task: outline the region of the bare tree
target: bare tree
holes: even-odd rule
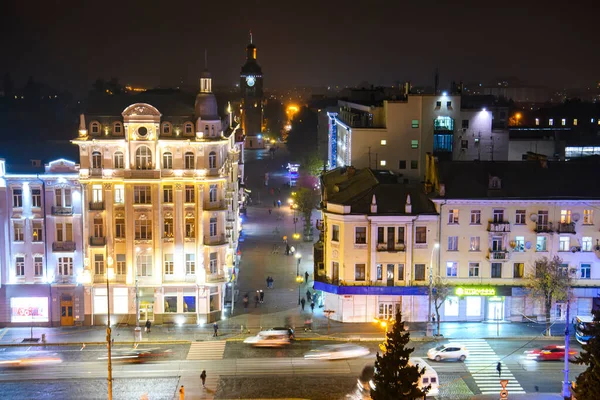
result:
[[[552,304],[556,301],[566,300],[567,295],[567,291],[570,286],[570,277],[569,268],[563,264],[563,260],[559,256],[554,256],[551,260],[546,257],[541,258],[535,262],[535,271],[527,274],[526,279],[526,286],[530,292],[530,296],[537,300],[543,300],[546,322],[546,335],[551,337],[551,314]]]
[[[439,276],[434,279],[432,290],[432,294],[436,316],[437,328],[437,335],[440,336],[440,309],[450,294],[450,288],[448,284],[443,282]]]

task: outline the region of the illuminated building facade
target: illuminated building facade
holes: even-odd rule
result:
[[[246,62],[242,67],[240,75],[240,86],[242,102],[242,126],[246,139],[245,148],[250,149],[261,149],[266,147],[262,137],[263,115],[264,110],[263,99],[263,79],[262,70],[257,61],[257,48],[252,42],[252,37],[250,37],[250,43],[246,49]]]
[[[212,81],[209,73],[204,72],[200,80],[200,90],[192,104],[174,95],[153,96],[149,91],[135,96],[138,101],[131,105],[131,96],[120,114],[112,115],[101,109],[89,110],[81,118],[78,138],[72,142],[80,147],[80,180],[83,188],[84,220],[84,270],[86,294],[85,319],[88,324],[104,324],[107,310],[106,270],[113,267],[115,276],[110,285],[111,308],[117,322],[135,324],[138,314],[142,323],[148,319],[157,323],[203,323],[220,319],[224,311],[225,287],[234,273],[239,227],[238,164],[241,149],[235,143],[235,129],[230,125],[231,115],[221,119],[211,87]]]
[[[0,207],[3,223],[0,232],[0,264],[1,270],[0,305],[0,323],[8,325],[23,325],[66,326],[82,324],[84,320],[84,290],[78,283],[83,271],[82,218],[81,187],[79,181],[79,167],[74,162],[62,159],[50,162],[40,173],[14,173],[6,170],[4,160],[0,160]]]

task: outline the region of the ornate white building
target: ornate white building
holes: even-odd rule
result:
[[[110,105],[98,106],[81,116],[79,137],[72,142],[80,147],[80,179],[83,187],[84,221],[84,254],[86,301],[85,312],[86,324],[104,324],[107,308],[106,268],[113,268],[115,276],[110,285],[111,311],[115,322],[134,324],[137,312],[142,322],[148,319],[157,323],[201,323],[220,319],[224,307],[225,286],[234,272],[239,229],[239,161],[241,148],[235,142],[235,128],[230,126],[231,116],[221,119],[211,87],[211,76],[205,71],[200,81],[200,90],[194,102],[180,93],[145,93],[135,96],[140,101],[122,106],[120,115],[110,114],[122,99],[115,98]]]

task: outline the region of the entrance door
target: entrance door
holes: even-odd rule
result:
[[[388,264],[387,267],[387,286],[394,286],[394,269],[395,265],[393,264]]]
[[[143,323],[147,320],[154,321],[153,303],[149,302],[141,302],[140,305],[140,322]]]
[[[339,263],[337,262],[332,262],[332,278],[333,284],[337,284],[339,279]]]
[[[63,296],[60,303],[61,311],[61,326],[71,326],[74,324],[73,311],[73,301],[71,296]]]
[[[555,316],[556,320],[563,321],[565,320],[566,316],[566,311],[567,307],[566,303],[557,303],[555,306]]]
[[[504,319],[504,302],[502,301],[489,301],[488,299],[488,320],[496,321],[500,321]]]

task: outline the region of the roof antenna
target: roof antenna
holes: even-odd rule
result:
[[[251,30],[249,31],[250,37],[250,43],[251,45],[253,41],[252,38],[252,34]]]

